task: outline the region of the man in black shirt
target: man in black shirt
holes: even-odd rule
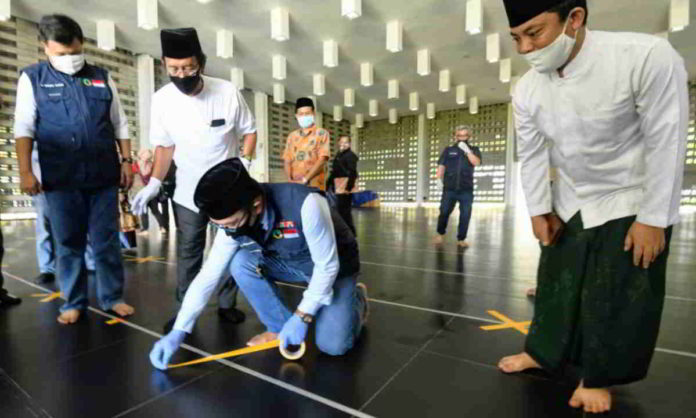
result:
[[[354,235],[356,235],[356,230],[353,221],[351,212],[352,202],[352,192],[355,186],[355,182],[358,176],[357,171],[357,165],[359,158],[351,149],[351,139],[345,136],[340,138],[339,143],[339,152],[334,159],[331,172],[327,183],[327,190],[335,191],[337,203],[337,210],[342,218],[350,228]]]
[[[437,230],[438,235],[433,244],[442,245],[449,218],[457,202],[459,202],[460,217],[457,238],[459,247],[464,248],[469,246],[466,240],[472,210],[474,183],[473,178],[474,168],[481,164],[481,153],[478,147],[467,145],[472,133],[471,128],[465,125],[460,125],[455,130],[455,143],[443,150],[438,162],[437,177],[443,181],[443,193],[441,201]]]

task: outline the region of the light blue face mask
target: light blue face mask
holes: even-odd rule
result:
[[[314,116],[312,115],[306,115],[302,116],[297,116],[298,123],[302,129],[306,129],[310,127],[314,124]]]

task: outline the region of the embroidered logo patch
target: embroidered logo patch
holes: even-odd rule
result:
[[[276,224],[276,229],[273,230],[272,235],[274,239],[286,239],[299,238],[299,232],[296,227],[294,222],[290,221],[281,221]]]

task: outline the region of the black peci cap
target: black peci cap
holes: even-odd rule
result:
[[[254,199],[263,194],[260,184],[249,175],[239,158],[233,158],[224,161],[209,169],[199,181],[194,194],[194,202],[201,212],[213,219],[223,219],[232,215],[241,209],[248,207]]]

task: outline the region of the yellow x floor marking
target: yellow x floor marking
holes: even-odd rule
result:
[[[52,301],[61,297],[61,292],[55,292],[53,293],[44,293],[32,294],[31,297],[40,298],[44,298],[39,301],[42,303],[44,303]]]
[[[527,328],[531,323],[531,321],[516,322],[512,320],[504,315],[494,310],[489,310],[486,312],[490,315],[503,322],[502,324],[498,325],[481,326],[480,328],[486,331],[498,330],[512,328],[527,336],[528,332]]]
[[[166,259],[162,257],[149,256],[147,257],[138,258],[136,257],[127,257],[126,260],[132,262],[134,262],[140,264],[150,262],[161,261]]]

